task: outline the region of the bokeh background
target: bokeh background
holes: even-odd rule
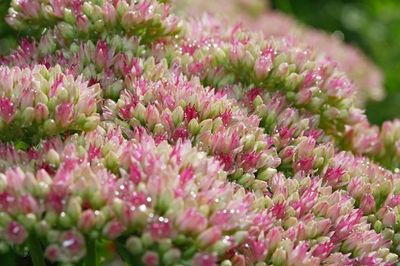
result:
[[[384,75],[384,85],[386,92],[386,97],[380,102],[369,101],[366,106],[368,117],[372,123],[380,124],[385,120],[396,118],[400,118],[400,0],[394,0],[312,0],[271,0],[268,5],[272,10],[277,10],[293,17],[301,23],[339,36],[346,42],[359,48],[381,69]],[[24,34],[12,30],[4,21],[10,0],[0,0],[0,54],[5,54],[16,45],[16,39]]]
[[[346,42],[354,45],[360,48],[384,73],[386,96],[384,100],[380,102],[369,102],[367,105],[367,113],[371,122],[379,124],[383,121],[397,117],[400,117],[400,0],[357,0],[353,1],[345,0],[316,0],[312,1],[300,0],[271,0],[272,8],[277,9],[294,17],[304,23],[329,32],[340,32]]]

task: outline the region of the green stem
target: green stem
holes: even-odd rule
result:
[[[87,246],[87,254],[85,260],[85,266],[96,266],[96,241],[88,237],[86,242]]]
[[[41,245],[40,241],[36,238],[36,236],[32,234],[29,238],[29,239],[28,243],[31,256],[33,265],[36,266],[45,266],[45,262]]]

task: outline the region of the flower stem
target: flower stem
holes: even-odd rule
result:
[[[88,237],[86,241],[87,249],[87,254],[85,260],[85,266],[96,266],[96,241]]]
[[[32,260],[33,265],[36,266],[45,266],[45,261],[43,256],[43,252],[41,247],[41,243],[39,241],[36,237],[36,236],[32,234],[29,238],[28,243]]]

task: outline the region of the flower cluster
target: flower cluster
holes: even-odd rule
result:
[[[188,80],[177,70],[163,69],[163,65],[157,65],[146,70],[142,75],[149,76],[155,73],[163,76],[159,81],[153,81],[143,78],[132,80],[129,88],[121,92],[120,98],[116,103],[110,100],[105,103],[103,112],[104,118],[122,126],[130,128],[144,127],[159,142],[166,140],[171,143],[175,143],[180,140],[189,140],[200,149],[217,158],[224,166],[224,170],[228,172],[232,179],[247,187],[264,187],[254,179],[264,180],[276,172],[276,168],[280,163],[280,159],[272,146],[273,140],[258,127],[260,120],[256,115],[247,115],[245,111],[240,108],[234,99],[228,99],[226,95],[204,87],[196,80]]]
[[[39,42],[31,41],[23,39],[19,48],[9,55],[1,59],[5,64],[14,66],[25,67],[29,66],[32,67],[39,62],[46,66],[59,65],[63,71],[76,77],[81,75],[92,84],[100,83],[105,98],[110,98],[117,99],[125,83],[123,81],[135,77],[140,76],[143,70],[142,60],[138,60],[147,54],[145,47],[139,44],[139,39],[135,37],[128,37],[116,35],[99,40],[95,44],[91,41],[83,42],[73,42],[66,48],[57,49],[57,38],[50,32],[41,38]]]
[[[43,27],[53,27],[54,33],[57,37],[59,42],[67,44],[76,38],[87,39],[92,39],[101,36],[106,36],[113,33],[124,33],[130,36],[136,36],[140,37],[142,42],[148,42],[168,36],[173,36],[180,32],[179,26],[180,21],[177,17],[169,13],[169,6],[155,0],[127,1],[128,0],[114,1],[107,0],[93,1],[69,0],[52,1],[42,0],[23,0],[21,1],[12,1],[7,21],[10,25],[19,30],[23,30],[29,28],[41,31]]]
[[[43,34],[31,40],[23,39],[17,49],[1,59],[0,74],[0,252],[29,253],[35,266],[48,263],[99,265],[121,260],[130,265],[154,266],[159,265],[227,266],[236,265],[396,265],[400,252],[400,178],[397,168],[400,164],[400,121],[386,122],[380,129],[371,125],[357,106],[357,90],[347,73],[339,69],[334,61],[291,38],[271,38],[247,31],[238,26],[227,26],[211,15],[181,21],[170,13],[167,1],[88,0],[12,1],[8,21],[13,27]],[[248,1],[239,1],[242,6],[248,6]]]
[[[28,233],[35,234],[41,239],[46,239],[45,257],[51,261],[78,262],[85,254],[85,242],[103,237],[110,240],[119,239],[125,249],[131,252],[132,260],[139,259],[147,265],[155,265],[150,262],[155,260],[169,265],[187,259],[201,260],[204,256],[214,260],[214,252],[222,252],[224,240],[229,242],[229,248],[233,248],[241,243],[246,236],[245,229],[251,221],[254,196],[233,184],[226,183],[226,176],[218,162],[193,148],[189,142],[180,142],[171,147],[166,142],[156,145],[154,139],[138,131],[136,138],[130,141],[124,139],[120,132],[116,129],[107,132],[101,128],[85,135],[72,136],[58,147],[58,151],[49,149],[42,160],[52,166],[51,170],[39,164],[31,170],[24,171],[17,165],[11,166],[1,174],[2,188],[0,205],[1,209],[2,239],[11,244],[22,245],[30,241]],[[214,245],[212,249],[207,249],[210,245]]]
[[[37,143],[42,137],[51,136],[64,133],[70,131],[89,131],[93,129],[97,126],[100,117],[96,112],[100,94],[100,89],[98,84],[89,87],[88,82],[84,81],[80,77],[76,78],[71,75],[65,75],[58,66],[48,69],[40,64],[32,68],[34,69],[0,66],[0,139],[5,142],[18,140],[28,142]]]
[[[203,79],[205,83],[218,87],[230,86],[236,83],[240,83],[246,91],[253,86],[261,88],[267,91],[281,91],[288,101],[295,107],[301,110],[303,109],[320,117],[320,126],[329,134],[337,136],[344,131],[346,126],[355,124],[364,118],[354,104],[355,89],[352,83],[343,72],[338,71],[334,62],[323,56],[316,57],[308,50],[301,49],[288,39],[276,40],[269,40],[257,34],[253,34],[236,27],[229,29],[219,28],[215,29],[214,25],[203,20],[196,23],[190,24],[189,37],[181,41],[181,47],[175,52],[182,55],[176,58],[185,67],[184,72],[188,75],[196,75]],[[216,31],[219,38],[204,39],[202,33],[196,34],[200,27]]]
[[[312,48],[312,53],[323,54],[335,60],[340,68],[348,75],[356,85],[357,93],[356,101],[357,105],[363,106],[366,100],[382,100],[384,95],[383,80],[383,75],[377,68],[360,50],[355,47],[344,44],[340,37],[333,35],[329,35],[323,32],[302,25],[290,17],[276,11],[268,10],[265,6],[265,1],[257,0],[234,0],[224,1],[224,0],[207,3],[197,0],[177,0],[176,7],[184,17],[201,15],[204,12],[209,12],[216,15],[220,15],[225,19],[232,23],[237,23],[239,20],[247,28],[257,31],[261,31],[268,37],[288,38],[296,41],[296,46],[305,49]],[[225,11],[222,14],[218,11],[222,9]]]

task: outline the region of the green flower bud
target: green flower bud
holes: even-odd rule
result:
[[[143,247],[141,239],[137,237],[133,236],[128,238],[125,245],[128,251],[134,255],[135,255],[139,254],[143,252]]]

